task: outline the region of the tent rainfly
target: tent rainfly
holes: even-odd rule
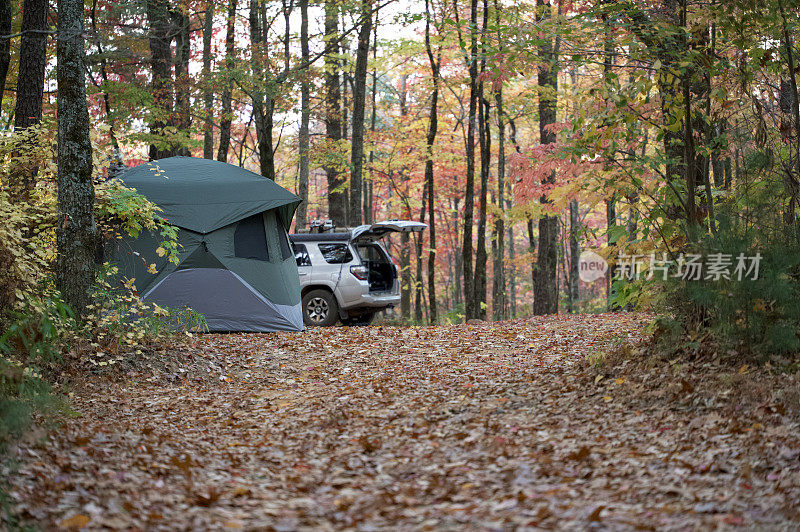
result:
[[[168,308],[189,307],[205,316],[210,331],[246,331],[250,332],[297,331],[303,329],[298,271],[287,233],[300,199],[270,180],[240,167],[211,160],[188,157],[171,157],[134,167],[123,174],[121,180],[161,208],[166,219],[178,228],[179,264],[175,265],[156,253],[161,238],[155,234],[142,232],[136,240],[129,237],[115,242],[109,259],[118,265],[121,277],[132,278],[143,299]],[[147,266],[156,263],[158,273],[150,273]]]

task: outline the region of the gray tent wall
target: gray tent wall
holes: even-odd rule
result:
[[[171,158],[156,162],[159,172],[133,174],[133,169],[122,177],[126,185],[151,191],[146,196],[164,209],[165,217],[178,226],[179,264],[174,264],[157,255],[156,250],[161,240],[160,236],[144,232],[137,238],[123,238],[113,247],[111,260],[118,264],[121,276],[133,279],[137,290],[144,299],[169,308],[189,307],[204,315],[211,331],[243,331],[252,332],[297,331],[303,328],[300,306],[300,289],[296,263],[285,233],[300,199],[270,182],[283,196],[278,198],[268,197],[274,189],[257,190],[248,181],[266,179],[238,167],[204,159]],[[196,167],[212,166],[216,174],[213,179],[201,179],[191,191],[195,197],[186,198],[201,205],[186,205],[165,183],[173,182],[179,188],[192,181],[191,174],[181,173],[187,161]],[[253,223],[266,242],[254,242],[264,255],[260,259],[243,257],[242,248],[250,254],[250,248],[242,247],[242,234],[236,234],[241,223],[253,228]],[[240,202],[230,191],[246,180]],[[154,262],[159,272],[151,275],[146,269]],[[223,188],[228,204],[219,201]],[[251,213],[265,206],[264,212]],[[233,179],[225,175],[233,172]],[[154,188],[150,180],[157,180]],[[193,230],[181,226],[192,225]]]

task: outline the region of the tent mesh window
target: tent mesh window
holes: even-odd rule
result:
[[[292,251],[291,251],[289,242],[288,235],[282,224],[278,224],[278,236],[281,250],[282,260],[286,260],[293,255]]]
[[[346,244],[318,244],[319,249],[327,263],[332,264],[342,264],[347,263],[353,260],[353,257]]]
[[[234,235],[234,255],[239,258],[253,259],[264,261],[269,261],[269,256],[265,229],[262,214],[257,214],[241,220],[237,225]]]

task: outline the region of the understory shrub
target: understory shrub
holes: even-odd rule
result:
[[[684,331],[709,330],[725,349],[767,361],[774,356],[789,357],[800,353],[800,244],[791,231],[769,231],[762,227],[747,227],[729,216],[721,216],[719,226],[714,234],[709,234],[692,247],[692,252],[703,255],[706,265],[710,256],[721,253],[730,256],[733,261],[730,278],[707,279],[705,273],[700,280],[669,279],[665,285],[665,307],[672,319],[676,320]],[[747,258],[759,256],[757,278],[753,280],[753,273],[740,280],[733,272],[740,254]],[[660,322],[662,333],[671,327],[673,333],[664,336],[674,339],[675,327],[668,324],[669,317]]]
[[[205,318],[190,309],[169,309],[143,302],[134,291],[132,281],[125,280],[112,286],[109,280],[118,273],[112,264],[98,265],[91,306],[85,316],[75,316],[55,289],[53,273],[56,255],[57,167],[53,124],[46,121],[22,132],[5,134],[0,146],[0,445],[21,432],[35,412],[45,413],[44,406],[52,403],[58,387],[51,388],[65,371],[99,371],[118,362],[124,356],[139,355],[146,346],[177,338],[175,334],[205,329]],[[140,194],[108,176],[108,167],[112,159],[109,146],[101,141],[102,132],[93,132],[94,158],[95,214],[100,235],[104,241],[120,238],[123,233],[136,237],[144,230],[161,236],[159,254],[175,264],[178,259],[177,229],[159,216],[160,209]]]

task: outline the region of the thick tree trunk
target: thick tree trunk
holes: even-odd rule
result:
[[[149,150],[149,156],[151,160],[155,160],[171,156],[175,154],[172,144],[169,140],[163,137],[163,130],[171,122],[170,118],[173,112],[172,75],[171,77],[172,57],[171,45],[173,37],[173,32],[166,0],[147,0],[146,5],[149,24],[149,41],[151,56],[153,101],[156,107],[153,118],[149,125],[150,132],[153,137]]]
[[[372,21],[370,0],[362,0],[362,10],[361,25],[359,31],[354,80],[352,126],[351,153],[350,208],[348,222],[351,226],[361,225],[362,219],[362,188],[364,129],[364,119],[366,100],[366,80]]]
[[[48,0],[25,0],[23,8],[22,32],[19,63],[19,72],[17,84],[17,97],[15,113],[15,129],[20,130],[39,123],[42,117],[43,95],[46,60],[46,50],[48,6]]]
[[[189,65],[191,49],[190,18],[188,12],[180,11],[172,11],[171,15],[176,32],[176,49],[174,66],[175,82],[175,105],[176,119],[175,124],[177,132],[188,139],[191,134],[190,130],[191,124],[191,103],[190,99],[191,87],[191,82],[189,74]],[[185,141],[179,141],[175,147],[175,155],[190,156],[190,151]]]
[[[0,102],[2,101],[9,67],[11,60],[11,42],[10,38],[0,38]],[[13,17],[12,9],[10,0],[0,0],[0,35],[10,35],[12,27]]]
[[[46,61],[46,49],[48,5],[48,0],[25,0],[23,8],[22,34],[19,56],[19,72],[17,82],[17,95],[14,121],[15,131],[21,131],[33,125],[39,124],[42,118],[44,80]],[[26,164],[12,163],[15,172],[19,172],[20,194],[26,198],[35,186],[35,177],[38,170]]]
[[[58,207],[56,283],[65,301],[78,315],[82,315],[90,302],[90,298],[97,233],[93,210],[94,204],[94,190],[92,180],[92,149],[89,134],[90,125],[86,99],[83,58],[85,54],[83,33],[84,29],[84,3],[80,0],[59,0],[59,37],[57,41],[57,79],[59,90],[57,102],[58,122]]]
[[[470,37],[470,51],[468,61],[468,66],[470,82],[466,154],[467,163],[465,184],[466,188],[463,227],[462,260],[462,269],[464,280],[465,313],[467,319],[479,318],[480,309],[475,299],[473,260],[474,189],[475,167],[475,136],[476,116],[479,92],[478,85],[477,4],[477,0],[471,0],[469,29]],[[455,5],[456,11],[459,6]]]
[[[342,136],[342,131],[340,101],[339,62],[336,56],[338,52],[338,9],[336,0],[325,0],[325,32],[326,46],[324,62],[325,66],[325,114],[326,136],[330,149],[335,149]],[[346,194],[344,190],[345,181],[335,163],[323,165],[327,174],[328,194],[328,217],[338,226],[346,226]]]
[[[206,9],[203,31],[203,67],[202,74],[204,82],[203,92],[204,94],[204,112],[205,116],[204,127],[204,159],[214,159],[213,122],[213,112],[214,96],[213,87],[211,83],[211,47],[213,26],[214,8],[214,2],[209,2]]]
[[[309,127],[310,117],[310,98],[311,82],[307,71],[301,79],[301,118],[298,141],[299,161],[298,194],[302,201],[297,210],[296,219],[296,228],[304,228],[308,225],[307,212],[310,164],[309,159],[310,137]],[[310,57],[308,38],[308,0],[300,0],[301,20],[301,61],[303,65],[309,63]]]
[[[441,49],[440,48],[435,59],[432,51],[430,41],[430,14],[426,19],[425,44],[432,75],[433,89],[429,114],[429,122],[426,140],[425,182],[428,190],[428,216],[429,246],[427,271],[429,307],[429,324],[436,324],[438,320],[435,283],[436,255],[436,233],[434,209],[434,177],[433,148],[438,130],[438,104],[440,77]],[[429,13],[428,0],[426,0],[426,13]]]
[[[252,47],[251,62],[252,77],[254,81],[251,96],[253,107],[259,165],[261,175],[274,181],[275,177],[273,156],[272,129],[272,123],[274,100],[271,96],[267,96],[265,102],[265,90],[271,93],[272,87],[266,87],[265,65],[266,45],[265,24],[262,1],[258,0],[250,0],[250,12],[249,19],[251,47]]]
[[[539,241],[537,262],[534,279],[534,315],[556,314],[558,310],[557,263],[558,217],[547,215],[539,219]],[[557,85],[557,52],[552,42],[548,39],[539,44],[539,53],[542,63],[538,71],[538,83],[541,90],[539,96],[539,131],[541,144],[555,143],[557,135],[548,128],[556,122]],[[537,0],[537,6],[541,11],[540,20],[545,22],[551,18],[550,5],[541,0]],[[555,183],[555,171],[544,182]],[[548,202],[545,197],[542,202]]]
[[[235,67],[235,20],[237,5],[237,0],[229,0],[227,15],[225,69],[225,76],[221,98],[222,113],[220,123],[220,136],[217,156],[217,160],[227,163],[231,137],[232,113],[232,93],[233,87],[232,72]]]

